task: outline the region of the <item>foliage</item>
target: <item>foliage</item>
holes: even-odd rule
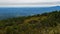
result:
[[[31,16],[25,16],[13,18],[11,18],[4,20],[0,20],[0,34],[60,34],[60,11],[52,11],[54,12],[40,14],[35,15]]]

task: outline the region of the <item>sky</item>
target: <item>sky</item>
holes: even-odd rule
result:
[[[0,7],[37,7],[35,6],[40,7],[38,6],[42,7],[43,5],[43,7],[56,6],[60,6],[60,0],[0,0]]]

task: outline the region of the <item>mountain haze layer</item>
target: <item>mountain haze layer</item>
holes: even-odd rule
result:
[[[15,8],[11,8],[13,7],[9,8],[10,7],[3,8],[1,6],[0,11],[0,19],[2,19],[14,17],[23,16],[27,16],[31,15],[40,14],[45,12],[49,12],[53,11],[60,10],[60,6],[56,6],[52,7],[27,7],[21,8],[23,7]]]

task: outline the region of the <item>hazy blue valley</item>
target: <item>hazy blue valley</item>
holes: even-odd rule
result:
[[[27,7],[23,8],[21,7],[17,8],[16,6],[15,8],[9,7],[11,8],[5,7],[7,8],[0,7],[0,19],[11,18],[12,17],[25,16],[32,15],[39,14],[47,12],[55,11],[56,10],[60,10],[60,6],[55,6],[53,7]]]

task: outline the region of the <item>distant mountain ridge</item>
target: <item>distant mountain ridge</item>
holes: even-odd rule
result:
[[[23,7],[15,8],[7,8],[9,7],[3,8],[1,6],[0,11],[0,19],[8,18],[21,16],[26,16],[31,15],[40,14],[46,12],[50,12],[58,10],[60,10],[60,6],[54,6],[52,7],[29,7],[21,8]]]

